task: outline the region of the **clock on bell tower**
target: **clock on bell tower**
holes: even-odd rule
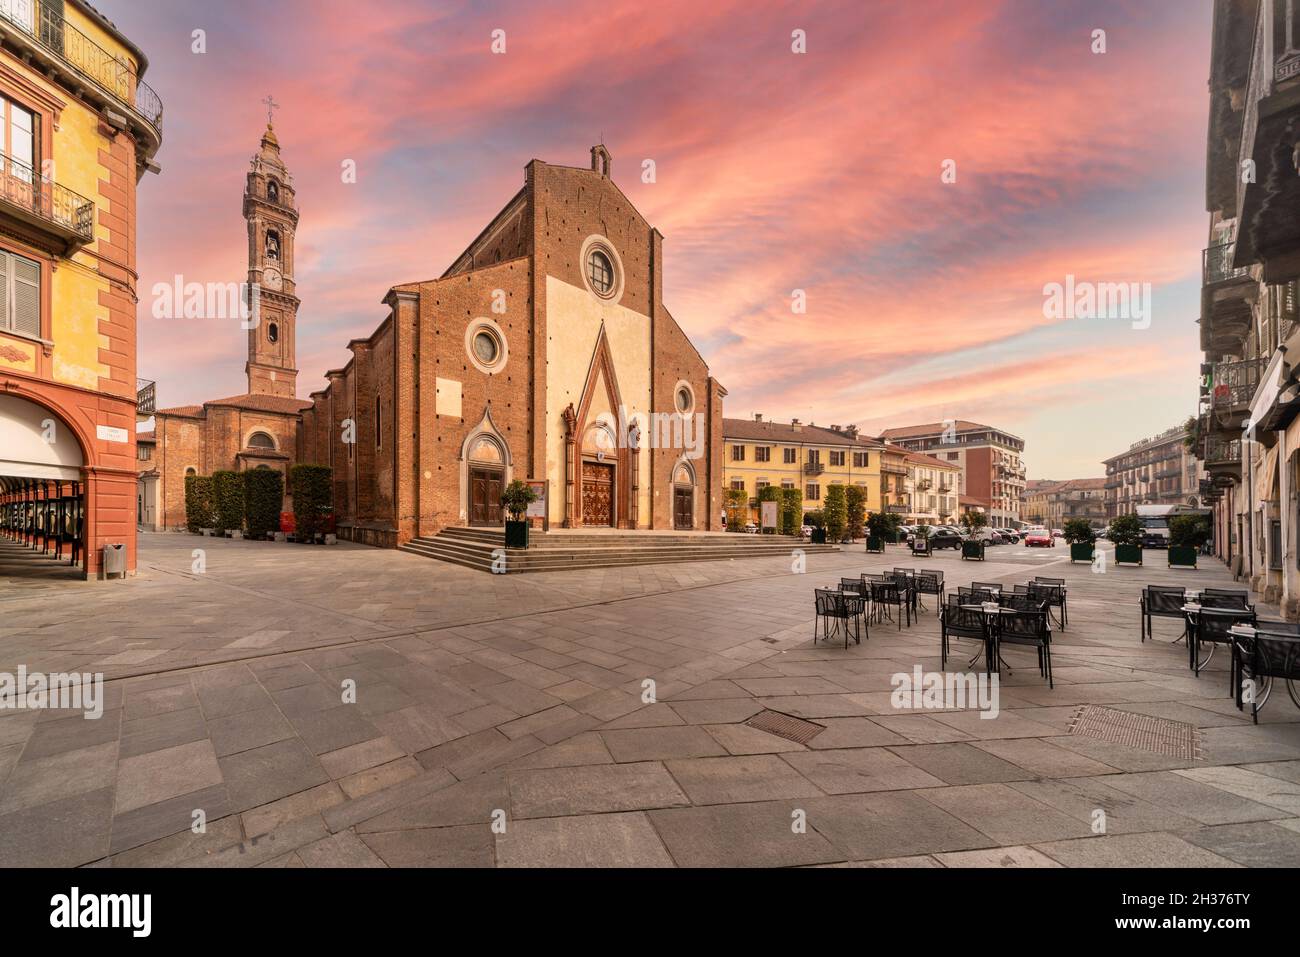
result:
[[[269,121],[258,150],[252,158],[243,200],[243,212],[248,225],[249,247],[249,287],[257,291],[257,320],[249,331],[247,372],[249,393],[293,397],[296,393],[296,319],[300,300],[295,296],[294,269],[294,237],[299,219],[291,177],[281,158],[279,142]]]

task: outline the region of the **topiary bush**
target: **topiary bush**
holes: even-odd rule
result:
[[[1200,515],[1182,515],[1171,517],[1169,521],[1170,545],[1176,547],[1182,546],[1200,549],[1210,538],[1210,529],[1208,517]]]
[[[802,506],[802,495],[799,488],[781,488],[781,532],[785,535],[796,536],[801,534]]]
[[[282,474],[277,470],[266,468],[256,468],[243,473],[245,488],[245,521],[250,538],[265,539],[268,533],[279,530],[284,496],[284,483]]]
[[[211,476],[187,475],[185,479],[185,503],[187,528],[192,533],[197,533],[204,528],[215,528],[215,520],[213,504],[213,481]]]
[[[895,513],[883,512],[874,512],[867,518],[867,531],[869,536],[873,538],[879,538],[888,543],[898,543],[899,528],[902,523],[901,516]]]
[[[743,489],[727,489],[724,498],[724,506],[728,531],[743,531],[747,520],[746,516],[748,499],[747,492]]]
[[[311,541],[318,532],[323,531],[326,519],[332,511],[332,469],[326,466],[304,465],[295,465],[289,472],[290,491],[293,498],[296,534],[299,541]]]
[[[245,507],[244,496],[244,483],[242,475],[238,472],[226,470],[214,471],[212,476],[213,488],[213,506],[215,513],[215,527],[227,531],[242,530]]]
[[[1090,522],[1081,518],[1074,518],[1066,521],[1063,530],[1064,539],[1069,544],[1084,544],[1091,545],[1095,544],[1096,536]]]
[[[1117,516],[1111,520],[1108,533],[1109,540],[1116,546],[1125,545],[1141,546],[1143,536],[1143,528],[1139,518],[1134,512],[1125,515]]]

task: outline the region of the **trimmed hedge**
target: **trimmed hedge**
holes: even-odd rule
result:
[[[332,468],[306,464],[293,466],[289,474],[290,492],[293,498],[296,532],[299,541],[311,541],[318,532],[323,531],[326,518],[332,511]]]
[[[802,494],[799,488],[782,488],[781,493],[781,531],[783,535],[792,536],[797,536],[801,535],[802,515]]]
[[[847,524],[847,504],[845,492],[845,487],[841,484],[832,484],[828,487],[823,507],[824,519],[829,541],[834,544],[839,544],[844,537]]]
[[[278,470],[267,468],[256,468],[243,473],[245,488],[245,519],[250,538],[265,539],[268,533],[279,530],[281,509],[283,504],[284,492],[283,476]]]
[[[848,533],[850,540],[855,541],[863,536],[864,532],[866,495],[865,491],[857,486],[846,486],[845,493],[847,508],[846,512]]]
[[[213,481],[211,476],[187,475],[185,479],[185,492],[186,526],[191,533],[198,533],[202,528],[215,528],[215,520],[213,504]]]
[[[244,498],[244,481],[240,472],[225,470],[214,471],[212,476],[213,488],[213,503],[216,527],[226,531],[242,530],[245,507]]]

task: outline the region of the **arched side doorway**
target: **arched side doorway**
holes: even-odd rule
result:
[[[460,520],[473,527],[503,527],[504,513],[501,504],[501,494],[513,476],[509,445],[496,429],[491,419],[490,409],[486,409],[481,421],[466,438],[461,451],[460,500]]]
[[[672,509],[674,530],[694,530],[696,485],[694,469],[689,462],[683,461],[674,466],[672,492]]]

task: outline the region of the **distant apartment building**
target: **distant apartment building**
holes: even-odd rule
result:
[[[1031,479],[1026,481],[1026,485],[1022,501],[1022,516],[1024,520],[1032,524],[1045,524],[1047,520],[1048,508],[1047,493],[1052,489],[1062,484],[1062,480]]]
[[[1106,518],[1131,513],[1137,505],[1176,504],[1200,505],[1200,464],[1194,452],[1187,444],[1187,428],[1179,426],[1133,444],[1124,452],[1104,460]]]
[[[882,461],[882,500],[885,510],[899,514],[906,524],[952,524],[959,520],[958,489],[960,482],[960,469],[957,465],[923,453],[911,452],[900,446],[885,443]]]
[[[958,495],[986,505],[984,509],[990,525],[997,527],[1020,523],[1025,482],[1025,470],[1022,460],[1024,441],[1015,435],[989,426],[964,420],[949,421],[885,430],[882,439],[913,452],[925,453],[960,469]]]
[[[801,489],[804,513],[822,508],[829,485],[857,486],[863,490],[868,512],[882,509],[882,461],[883,443],[861,436],[855,426],[819,427],[796,419],[788,423],[767,420],[759,413],[751,419],[723,418],[723,490],[739,490],[746,493],[751,518],[756,524],[759,519],[758,494],[769,486]]]
[[[1075,519],[1081,519],[1096,527],[1105,525],[1109,518],[1106,500],[1106,478],[1085,478],[1059,482],[1049,488],[1036,490],[1035,500],[1041,500],[1041,523],[1053,529],[1063,529],[1066,522]]]

